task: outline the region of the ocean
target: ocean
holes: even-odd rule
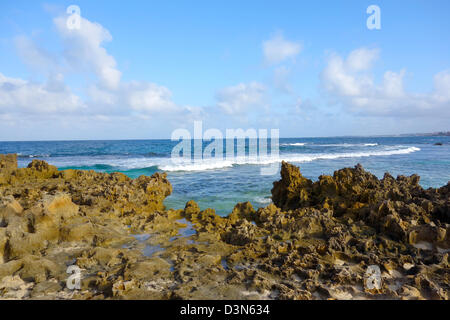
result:
[[[44,160],[62,170],[69,169],[94,170],[100,172],[121,172],[132,178],[164,171],[173,186],[173,194],[166,199],[165,204],[168,208],[184,208],[185,203],[190,200],[196,200],[202,209],[214,208],[219,215],[229,214],[237,202],[250,201],[255,208],[262,207],[270,203],[272,183],[280,178],[279,171],[271,175],[260,175],[260,168],[271,162],[278,163],[283,159],[299,166],[303,175],[315,181],[320,174],[332,174],[335,170],[345,167],[352,167],[359,163],[367,170],[381,178],[385,172],[390,172],[393,176],[417,174],[421,176],[420,184],[425,188],[444,186],[450,179],[450,137],[425,136],[401,137],[347,137],[313,138],[280,138],[279,143],[279,157],[262,161],[252,157],[240,157],[210,160],[199,163],[174,163],[171,158],[172,149],[179,142],[168,140],[65,141],[0,142],[0,153],[18,153],[19,167],[26,167],[31,160],[36,159]],[[247,140],[246,150],[250,147]],[[439,142],[443,145],[433,145]]]

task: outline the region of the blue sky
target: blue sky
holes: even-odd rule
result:
[[[202,120],[204,128],[257,128],[262,129],[279,128],[281,137],[392,134],[449,130],[450,110],[450,1],[351,1],[305,1],[66,1],[50,2],[28,1],[1,1],[0,7],[0,140],[169,138],[173,130],[180,128],[192,129],[194,120]],[[65,9],[73,3],[81,8],[81,30],[68,30],[65,24],[68,16]],[[370,30],[366,27],[367,7],[372,4],[379,5],[381,12],[381,30]]]

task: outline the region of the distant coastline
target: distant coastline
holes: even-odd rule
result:
[[[397,136],[450,136],[450,131],[440,131],[442,132],[425,133],[407,134],[403,134]]]

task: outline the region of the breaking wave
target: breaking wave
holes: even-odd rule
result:
[[[283,146],[304,146],[307,144],[305,143],[284,143],[279,145]]]
[[[262,166],[285,161],[296,163],[301,163],[319,160],[330,160],[344,158],[356,158],[376,156],[386,156],[407,154],[421,150],[416,147],[397,146],[397,147],[392,146],[379,150],[374,149],[361,151],[327,153],[323,152],[315,153],[300,153],[282,154],[275,156],[270,155],[261,157],[254,156],[236,157],[230,159],[226,158],[211,158],[198,161],[193,161],[189,159],[174,159],[165,157],[153,158],[146,158],[142,157],[138,158],[107,159],[79,158],[78,159],[62,160],[55,159],[51,164],[55,165],[61,169],[72,169],[93,170],[106,171],[110,172],[115,171],[124,171],[145,169],[167,171],[197,171],[229,169],[234,166],[245,165],[258,165]]]
[[[316,144],[313,146],[322,147],[359,147],[378,146],[378,143],[362,143],[358,144],[344,143],[339,143],[335,144]]]
[[[273,157],[269,156],[265,157],[243,157],[230,159],[216,160],[186,161],[178,161],[174,160],[172,164],[158,165],[159,169],[165,171],[198,171],[231,168],[235,165],[267,165],[278,162],[285,161],[296,163],[309,162],[317,160],[329,160],[343,158],[355,158],[375,156],[385,156],[407,154],[421,150],[419,149],[421,148],[413,147],[399,149],[378,151],[342,153],[332,153],[328,154],[324,153],[318,154],[290,154]]]
[[[310,144],[302,142],[300,143],[284,143],[280,144],[280,146],[289,147],[295,147],[295,146],[299,147],[307,145],[309,148],[309,146],[314,147],[367,147],[378,146],[378,143],[346,143],[326,144]]]

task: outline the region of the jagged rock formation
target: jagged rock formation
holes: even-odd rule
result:
[[[189,201],[183,210],[166,210],[163,205],[164,198],[171,193],[172,188],[165,175],[158,173],[150,177],[142,176],[133,180],[120,173],[107,174],[74,170],[60,171],[43,161],[35,160],[26,168],[18,168],[15,155],[0,156],[0,298],[112,299],[223,299],[348,299],[352,298],[371,299],[385,298],[402,299],[448,299],[450,279],[449,258],[450,243],[449,208],[450,189],[449,184],[439,189],[424,190],[419,184],[419,176],[393,178],[388,173],[381,180],[357,166],[336,171],[333,176],[322,176],[315,182],[303,177],[298,168],[287,163],[282,163],[281,180],[274,183],[272,194],[273,203],[256,211],[249,202],[237,204],[228,217],[220,217],[211,209],[201,210],[194,201]],[[376,290],[364,286],[365,273],[370,265],[380,266],[382,286]],[[67,285],[67,268],[73,264],[82,270],[81,289],[72,291]]]
[[[448,241],[448,236],[446,224],[450,223],[450,188],[450,183],[439,189],[424,190],[419,184],[420,177],[416,175],[408,177],[400,176],[395,179],[387,172],[381,180],[367,172],[359,164],[354,168],[347,168],[336,171],[333,176],[322,175],[315,183],[301,175],[299,168],[284,162],[281,171],[282,180],[274,183],[272,191],[274,204],[285,210],[309,207],[330,210],[333,216],[338,217],[344,215],[355,220],[361,220],[374,227],[380,232],[413,244],[419,241],[431,241],[436,243]]]

